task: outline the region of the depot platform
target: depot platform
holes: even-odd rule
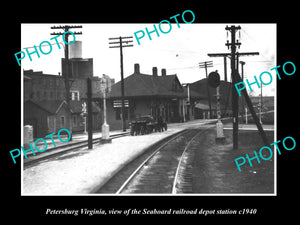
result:
[[[83,148],[69,152],[61,156],[45,160],[34,166],[24,169],[21,176],[22,181],[21,184],[22,195],[80,195],[91,194],[100,187],[108,180],[128,163],[135,158],[144,152],[148,147],[164,138],[188,128],[195,128],[205,124],[213,124],[217,122],[215,118],[210,120],[196,120],[183,123],[178,123],[168,124],[168,130],[164,132],[158,132],[145,135],[133,136],[125,136],[120,138],[114,139],[111,144],[95,144],[92,149]],[[73,134],[73,141],[83,140],[87,138],[87,134]],[[93,133],[93,137],[101,137],[101,133]],[[122,131],[114,131],[109,133],[114,134],[122,133]]]
[[[35,165],[22,170],[21,195],[100,195],[98,194],[93,194],[113,176],[127,164],[140,155],[150,146],[159,141],[169,136],[188,128],[197,128],[208,124],[212,124],[212,129],[217,122],[216,118],[211,120],[197,120],[181,123],[168,124],[168,130],[163,132],[157,132],[145,135],[133,136],[124,136],[120,138],[113,139],[111,144],[94,144],[93,149],[83,148],[68,152],[62,155],[42,161]],[[224,151],[212,151],[210,147],[203,151],[209,154],[219,152],[215,157],[220,157],[219,154],[224,155]],[[74,134],[73,141],[86,139],[87,135],[83,134]],[[256,125],[240,125],[240,128],[254,130]],[[232,123],[224,124],[224,129],[233,134],[226,129],[232,129]],[[95,133],[92,137],[101,137],[101,133]],[[273,129],[273,127],[264,125],[264,129]],[[122,131],[115,131],[110,134],[115,134],[122,133]],[[238,151],[234,157],[237,157],[242,153]],[[254,175],[252,169],[249,174]],[[223,164],[229,163],[226,160]],[[208,137],[203,137],[204,141]]]

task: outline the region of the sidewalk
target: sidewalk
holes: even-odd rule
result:
[[[204,124],[215,123],[216,119],[210,120],[198,120],[181,123],[168,124],[168,130],[164,132],[158,132],[146,135],[134,136],[126,136],[121,138],[113,139],[111,144],[103,144],[105,145],[96,144],[93,149],[89,150],[85,148],[67,153],[64,155],[50,160],[46,160],[35,166],[25,169],[21,177],[23,181],[21,189],[23,195],[79,195],[91,193],[96,190],[106,182],[111,177],[130,161],[142,153],[149,146],[164,138],[187,128],[199,127]],[[75,134],[72,140],[84,140],[85,135]],[[93,137],[100,137],[102,133],[95,133]],[[121,131],[115,131],[116,134]]]
[[[65,142],[61,142],[58,137],[57,134],[53,135],[52,137],[55,143],[56,147],[69,144],[70,143],[72,143],[87,140],[88,138],[88,134],[80,133],[73,133],[72,136],[72,141]],[[48,148],[54,148],[54,146],[51,137],[44,137],[43,139],[47,142]],[[100,138],[102,137],[102,133],[99,131],[93,133],[93,138]],[[121,130],[118,130],[114,131],[110,131],[110,135],[112,135],[126,133]],[[40,141],[36,143],[37,147],[41,146],[45,147],[43,146],[45,145],[43,141]],[[61,139],[66,140],[68,139],[67,135],[61,135]],[[36,139],[35,140],[31,142],[31,143],[33,147],[36,140]],[[31,151],[26,154],[31,155],[32,155],[32,153]],[[129,131],[128,129],[127,132]]]
[[[71,143],[87,140],[88,138],[88,134],[80,133],[73,133],[72,136],[72,141],[66,142],[61,142],[58,138],[57,134],[56,134],[52,136],[55,143],[56,147],[64,145]],[[182,126],[184,127],[189,126],[197,126],[197,124],[202,123],[200,124],[212,123],[218,120],[214,119],[208,119],[206,120],[198,120],[190,121],[183,123],[174,123],[168,124],[168,129],[177,128],[175,127]],[[123,130],[118,130],[110,131],[110,135],[115,135],[125,133],[130,131],[130,129],[128,129],[124,132]],[[46,137],[42,138],[47,142],[48,148],[54,148],[54,146],[50,137],[44,138]],[[93,133],[93,138],[101,138],[102,136],[102,131],[98,131]],[[38,143],[37,141],[37,147],[42,146],[43,146],[44,149],[44,145],[45,145],[43,141],[39,141]],[[67,135],[61,135],[61,139],[65,140],[67,139]],[[27,152],[27,155],[32,155],[32,151],[28,151],[30,152]],[[34,146],[34,144],[35,140],[31,142],[32,146]]]

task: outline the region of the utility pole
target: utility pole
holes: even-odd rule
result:
[[[213,61],[207,61],[203,62],[200,62],[199,64],[199,68],[205,68],[206,75],[206,79],[207,83],[206,81],[207,92],[209,104],[210,118],[208,119],[211,119],[212,115],[211,103],[210,94],[208,82],[208,78],[207,67],[213,67]]]
[[[68,44],[65,44],[64,52],[65,54],[65,71],[62,71],[62,75],[65,79],[66,95],[66,101],[69,105],[70,97],[70,86],[69,82],[70,72],[69,51],[69,46]],[[62,29],[65,31],[63,32],[54,32],[50,34],[52,35],[62,35],[66,32],[70,30],[72,28],[82,28],[82,26],[70,26],[67,25],[63,26],[52,26],[51,29]],[[66,33],[65,35],[65,39],[66,43],[68,43],[68,38],[70,34],[71,33]],[[80,35],[83,33],[81,32],[72,32],[76,35]]]
[[[127,44],[134,41],[132,40],[127,40],[133,38],[133,36],[123,37],[119,36],[121,37],[109,38],[109,40],[118,40],[120,41],[113,42],[109,42],[109,44],[119,44],[116,46],[109,46],[109,48],[120,48],[120,61],[121,79],[121,96],[122,106],[121,110],[122,114],[122,127],[123,131],[126,131],[126,126],[125,109],[125,105],[124,101],[125,96],[124,91],[124,84],[123,65],[123,47],[133,47],[133,45],[131,45]],[[126,40],[123,40],[124,39]],[[124,44],[126,45],[123,45]]]
[[[88,124],[88,149],[92,149],[93,147],[93,125],[92,108],[92,85],[91,78],[87,78],[87,106]]]
[[[69,81],[70,73],[69,50],[69,45],[67,44],[65,44],[64,52],[65,54],[65,69],[66,70],[62,71],[62,76],[63,76],[65,80],[66,98],[66,102],[69,109],[70,109],[70,85]],[[50,34],[53,35],[65,35],[65,42],[68,43],[68,35],[69,37],[70,33],[63,34],[73,28],[82,28],[82,26],[70,26],[66,25],[64,26],[52,26],[51,29],[63,29],[64,31],[63,33],[61,32],[54,32]],[[72,126],[71,117],[67,119],[67,120],[69,124],[69,129],[71,133],[72,134]],[[81,32],[72,32],[76,35],[80,35],[83,33]],[[71,136],[72,139],[72,135]]]
[[[262,91],[263,85],[261,82],[261,91],[259,105],[259,116],[260,114],[259,119],[259,120],[262,125],[262,110],[263,104]]]
[[[240,63],[242,67],[241,72],[242,77],[242,81],[244,81],[244,68],[245,62],[243,61],[238,62]],[[241,112],[242,117],[242,121],[244,121],[244,115],[245,109],[244,111],[245,107],[244,100],[242,97],[242,114]]]
[[[225,30],[230,31],[231,33],[231,42],[230,44],[228,40],[225,45],[229,48],[230,45],[231,47],[231,53],[209,53],[208,56],[213,57],[230,57],[231,61],[231,68],[232,84],[238,83],[237,82],[238,78],[236,77],[239,77],[237,70],[237,65],[239,64],[236,64],[238,58],[241,56],[259,55],[259,53],[257,52],[251,52],[237,53],[236,51],[236,47],[241,45],[241,43],[237,41],[236,43],[236,31],[240,30],[242,28],[239,26],[232,26],[230,27],[226,26]],[[232,101],[233,123],[233,149],[237,149],[238,147],[238,108],[239,110],[238,103],[238,95],[235,89],[234,85],[232,85]]]
[[[236,70],[236,61],[235,56],[248,55],[256,55],[260,54],[257,52],[251,53],[252,52],[242,53],[236,53],[236,46],[240,46],[242,44],[238,42],[235,42],[235,35],[236,31],[241,29],[241,27],[239,26],[232,26],[230,27],[226,26],[225,30],[229,30],[231,33],[231,43],[227,42],[225,45],[229,48],[230,45],[231,47],[231,51],[230,55],[231,59],[231,66],[232,84],[234,84],[242,81],[241,77],[239,75]],[[234,85],[232,85],[232,100],[233,122],[233,149],[237,149],[238,147],[238,96],[236,91],[234,87]],[[259,132],[266,146],[268,146],[269,145],[267,137],[258,118],[256,114],[250,98],[246,90],[244,88],[242,91],[243,94],[248,107],[255,122]]]
[[[226,83],[227,81],[227,56],[223,56],[224,58],[224,79]]]
[[[230,31],[231,33],[231,42],[230,44],[228,40],[225,45],[229,48],[230,45],[231,47],[231,70],[232,82],[233,84],[237,83],[237,79],[236,62],[236,47],[241,45],[242,44],[237,41],[236,43],[236,31],[240,30],[242,28],[239,26],[232,26],[230,27],[226,26],[225,30]],[[233,123],[233,149],[238,149],[238,95],[235,89],[234,85],[232,85],[232,103]]]

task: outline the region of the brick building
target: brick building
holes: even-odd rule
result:
[[[24,125],[32,125],[34,137],[40,137],[52,132],[56,132],[62,128],[68,128],[71,124],[72,132],[84,131],[84,117],[82,117],[82,105],[87,97],[87,78],[92,79],[92,94],[95,96],[99,95],[100,85],[100,78],[93,76],[93,59],[89,58],[87,59],[81,58],[81,42],[75,42],[74,47],[70,45],[69,76],[70,95],[69,97],[70,103],[69,108],[66,102],[67,96],[66,97],[65,78],[59,74],[57,75],[45,74],[41,71],[25,70],[23,72],[24,86],[23,98],[24,102]],[[93,121],[93,129],[97,130],[101,128],[102,120],[102,113],[99,105],[94,102],[92,103]],[[64,73],[66,66],[65,60],[62,58],[62,72]]]
[[[68,114],[71,115],[72,132],[84,131],[84,120],[81,114],[82,112],[82,105],[85,100],[86,102],[87,85],[86,78],[70,78],[70,108],[68,108],[65,100],[66,96],[65,83],[64,78],[58,75],[43,74],[43,72],[35,72],[31,70],[24,71],[24,125],[33,125],[34,137],[39,137],[52,132],[56,132],[61,128],[66,127],[67,123]],[[93,127],[95,130],[100,129],[102,122],[102,113],[100,107],[93,101],[93,119],[94,123]],[[91,77],[93,94],[97,96],[99,88],[99,83],[100,79],[97,77]]]

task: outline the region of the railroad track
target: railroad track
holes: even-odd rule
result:
[[[96,192],[97,193],[133,194],[153,194],[157,193],[162,194],[192,193],[192,164],[194,148],[191,148],[195,139],[209,128],[204,129],[189,129],[172,136],[155,145],[150,147],[145,153],[126,166]]]
[[[85,141],[81,141],[73,142],[59,146],[47,149],[45,152],[41,153],[37,153],[36,155],[30,154],[26,160],[24,157],[24,168],[27,168],[43,160],[45,160],[60,156],[68,152],[81,149],[87,147],[88,147],[88,140],[83,140]],[[119,138],[125,136],[130,135],[130,132],[123,132],[125,133],[110,135],[111,140],[112,139]],[[93,140],[93,144],[98,144],[101,140],[101,138],[94,138]]]

